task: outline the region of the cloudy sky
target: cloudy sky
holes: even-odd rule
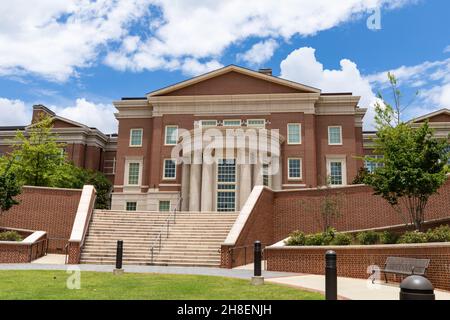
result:
[[[391,70],[398,76],[404,96],[403,103],[409,106],[404,115],[406,119],[445,107],[450,109],[450,23],[447,15],[450,10],[450,2],[446,0],[253,0],[226,0],[17,0],[0,2],[0,125],[21,125],[29,122],[31,106],[37,103],[44,104],[63,116],[97,127],[108,133],[117,131],[111,102],[125,96],[141,96],[150,91],[229,64],[236,64],[251,68],[272,67],[275,75],[319,88],[326,92],[349,91],[362,96],[360,105],[370,109],[365,122],[365,129],[370,130],[373,126],[371,106],[378,91],[389,97],[385,74]]]

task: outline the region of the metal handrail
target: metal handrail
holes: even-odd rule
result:
[[[182,198],[181,196],[178,200],[177,204],[170,214],[169,215],[164,222],[164,224],[152,243],[151,248],[150,246],[151,255],[151,259],[150,264],[153,264],[154,258],[154,251],[157,243],[158,245],[158,252],[162,251],[161,250],[162,242],[162,236],[165,230],[166,236],[166,240],[169,236],[170,224],[173,216],[173,220],[172,223],[175,224],[176,222],[176,215],[178,208],[181,206]]]
[[[244,265],[248,264],[247,263],[247,248],[253,248],[254,246],[254,244],[251,244],[247,245],[235,247],[232,247],[228,249],[228,252],[230,253],[231,259],[231,261],[232,265],[235,261],[234,256],[235,251],[239,250],[244,249]],[[264,244],[261,244],[261,249],[262,249],[261,253],[263,257],[264,256],[265,248],[268,245]],[[249,262],[252,260],[251,258]]]

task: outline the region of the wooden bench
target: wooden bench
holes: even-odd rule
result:
[[[428,267],[431,259],[421,259],[401,257],[388,257],[385,263],[384,268],[379,270],[379,271],[384,273],[386,283],[388,282],[387,278],[387,274],[396,274],[404,276],[415,275],[420,275],[425,276]],[[375,279],[374,277],[371,282],[374,283]],[[377,271],[373,271],[372,274],[373,274]]]

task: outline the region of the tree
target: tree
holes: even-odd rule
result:
[[[425,209],[430,196],[438,192],[438,188],[446,181],[445,168],[447,157],[445,150],[447,143],[446,139],[438,139],[433,136],[433,131],[426,121],[420,128],[413,128],[407,123],[402,122],[400,114],[403,109],[399,106],[400,94],[398,90],[394,89],[394,100],[397,107],[394,108],[384,100],[384,105],[376,104],[376,114],[377,132],[375,141],[375,154],[383,155],[383,158],[377,159],[368,157],[369,161],[379,162],[383,165],[376,168],[372,174],[366,175],[365,182],[374,188],[375,194],[380,195],[401,215],[407,225],[414,225],[416,230],[420,230],[425,219]],[[394,75],[389,74],[389,80],[395,89],[397,82]]]
[[[12,171],[15,173],[21,184],[36,186],[52,186],[54,181],[57,177],[59,167],[65,163],[65,158],[62,151],[65,144],[58,143],[56,134],[52,133],[52,119],[49,117],[43,117],[36,123],[32,125],[26,133],[22,132],[18,132],[15,139],[16,140],[10,157],[16,160],[13,162]]]
[[[12,162],[9,162],[3,170],[0,169],[0,216],[4,211],[8,211],[13,206],[20,203],[14,198],[21,193],[21,188],[15,175],[11,170]]]
[[[332,227],[333,221],[341,216],[341,209],[340,211],[342,199],[341,194],[333,192],[330,182],[329,176],[327,179],[327,183],[324,190],[323,189],[324,195],[320,197],[319,210],[319,215],[321,222],[324,233]]]

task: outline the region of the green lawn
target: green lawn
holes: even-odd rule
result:
[[[306,292],[293,288],[269,284],[257,287],[249,285],[249,280],[244,280],[220,277],[188,275],[147,274],[138,274],[126,273],[120,276],[115,276],[110,273],[86,272],[81,272],[81,290],[70,290],[65,286],[69,275],[64,271],[0,271],[0,299],[156,299],[177,299],[197,300],[220,299],[247,299],[251,300],[276,299],[302,300],[323,299],[322,295],[316,293]]]

